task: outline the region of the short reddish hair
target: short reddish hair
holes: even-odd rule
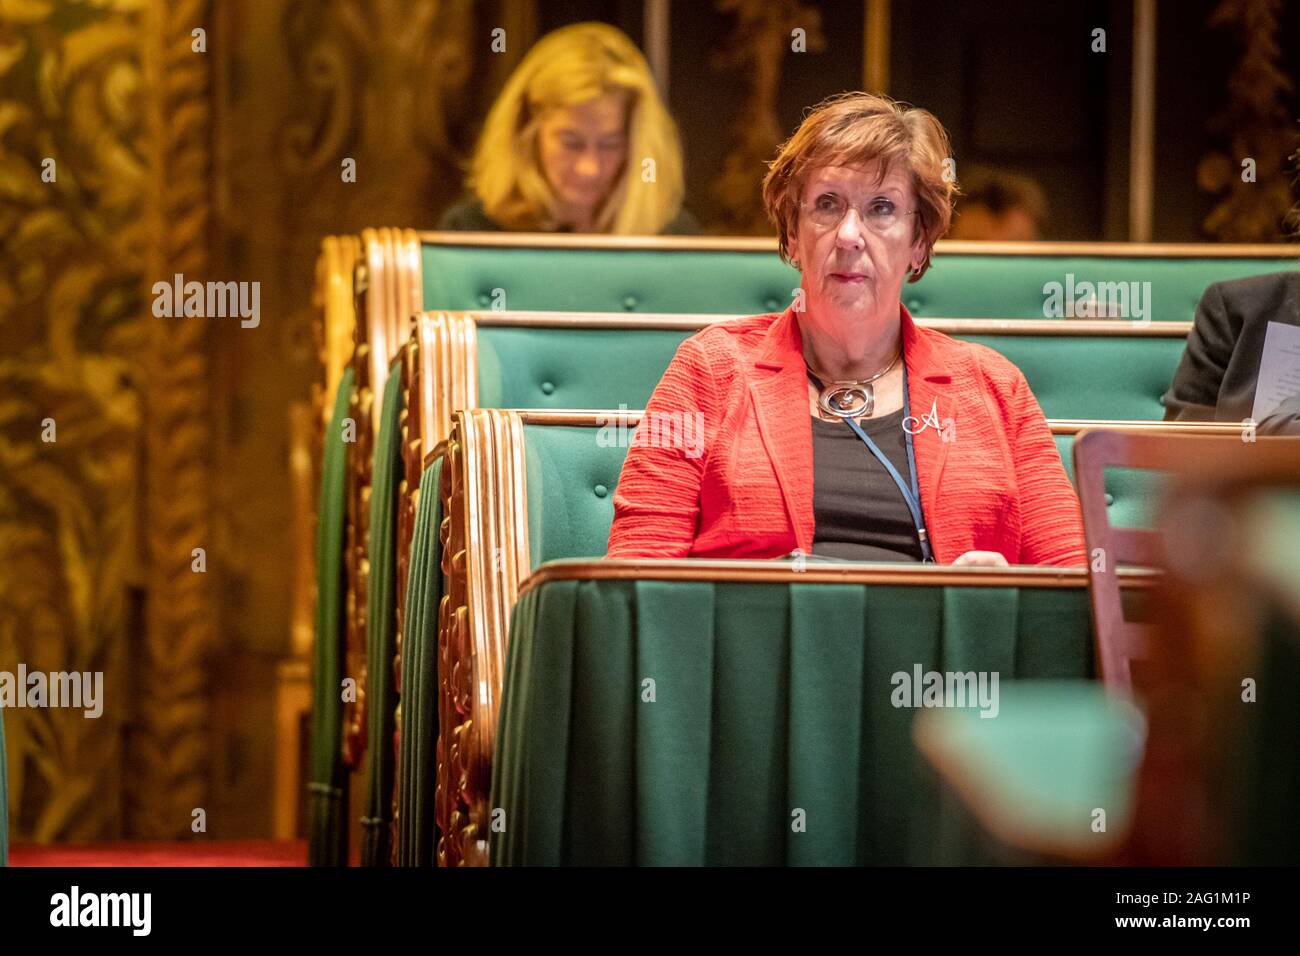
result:
[[[799,210],[800,196],[810,170],[826,166],[864,166],[877,161],[882,177],[897,167],[908,171],[917,200],[916,237],[925,239],[926,259],[908,280],[917,281],[930,266],[934,243],[948,230],[958,189],[953,174],[945,175],[944,162],[951,154],[948,136],[940,122],[928,111],[904,105],[886,97],[858,91],[830,96],[812,109],[792,136],[781,145],[762,183],[765,210],[778,229],[780,258],[789,263],[789,234]]]

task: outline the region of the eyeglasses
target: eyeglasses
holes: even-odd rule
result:
[[[848,200],[833,192],[821,193],[812,203],[801,203],[800,208],[805,212],[812,223],[820,228],[833,228],[840,224],[850,208]],[[904,217],[916,214],[916,210],[901,212],[889,198],[877,196],[858,208],[859,218],[875,232],[882,233],[889,231]]]

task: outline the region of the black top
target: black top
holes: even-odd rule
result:
[[[438,229],[444,231],[506,231],[499,223],[487,216],[479,199],[472,195],[457,202],[444,213],[439,222]],[[660,232],[664,235],[699,235],[701,230],[698,222],[690,212],[683,208]]]
[[[1300,272],[1290,271],[1214,283],[1207,288],[1198,305],[1193,328],[1171,386],[1162,399],[1166,409],[1165,420],[1212,420],[1239,423],[1251,415],[1265,336],[1270,320],[1300,326]],[[1300,394],[1285,402],[1256,426],[1259,433],[1300,435]]]
[[[921,561],[923,556],[911,514],[897,484],[846,421],[831,422],[812,417],[814,465],[814,503],[815,529],[812,554],[847,560],[891,561]],[[903,409],[894,413],[874,419],[859,419],[859,424],[891,462],[905,482],[910,481],[905,432],[902,428]]]

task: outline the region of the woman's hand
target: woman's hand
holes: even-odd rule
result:
[[[968,566],[1005,567],[1009,566],[1008,561],[1001,553],[993,551],[972,550],[964,553],[953,562],[953,566]]]

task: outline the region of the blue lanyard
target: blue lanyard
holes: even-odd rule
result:
[[[911,514],[921,549],[923,562],[934,561],[921,509],[912,433],[904,428],[910,483],[910,488],[904,482],[899,472],[871,438],[853,418],[844,419],[879,462],[883,465],[899,489]],[[907,390],[906,371],[904,367],[903,381],[904,409],[904,422],[910,418],[910,401]],[[819,388],[824,387],[819,379],[809,371],[809,376]]]

